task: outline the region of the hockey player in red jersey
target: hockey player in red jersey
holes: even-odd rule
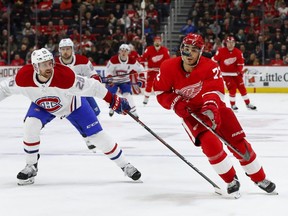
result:
[[[38,165],[40,141],[40,132],[42,128],[56,117],[66,118],[78,131],[84,139],[89,149],[93,151],[96,147],[105,153],[106,156],[113,161],[123,170],[126,175],[134,180],[138,180],[142,174],[138,170],[127,161],[120,147],[103,129],[95,113],[87,101],[85,97],[98,97],[110,104],[110,108],[120,114],[124,114],[131,109],[127,100],[109,92],[98,80],[86,78],[75,74],[70,68],[54,62],[53,55],[47,49],[43,48],[33,52],[31,56],[32,66],[31,64],[23,66],[15,76],[0,82],[0,101],[13,94],[21,94],[29,98],[32,102],[25,117],[24,124],[24,136],[23,141],[27,164],[25,168],[18,173],[17,177],[19,185],[33,184],[38,171]]]
[[[102,80],[95,70],[94,67],[87,57],[82,55],[76,54],[75,54],[73,41],[69,38],[63,38],[59,43],[59,56],[55,58],[55,62],[60,63],[69,67],[78,75],[96,79],[100,81]],[[95,100],[93,97],[87,97],[86,99],[92,108],[95,112],[97,116],[100,114],[100,109]]]
[[[219,48],[216,53],[212,58],[213,62],[218,62],[221,70],[224,81],[229,92],[230,105],[233,110],[238,110],[238,107],[236,105],[236,93],[237,89],[238,89],[246,105],[247,109],[256,110],[256,106],[250,103],[250,102],[244,82],[243,77],[245,70],[243,70],[244,62],[244,58],[242,53],[239,49],[235,47],[235,40],[233,36],[228,36],[225,40],[225,47]]]
[[[170,58],[169,50],[165,47],[162,45],[162,41],[161,37],[157,36],[155,38],[154,36],[154,41],[153,45],[149,46],[145,49],[145,51],[139,60],[142,64],[142,62],[147,62],[148,64],[148,70],[146,80],[144,97],[143,104],[147,104],[152,91],[153,85],[153,83],[159,71],[160,66],[163,61]]]
[[[127,99],[131,108],[131,112],[134,116],[138,117],[134,100],[133,101],[131,86],[130,75],[136,71],[138,73],[144,71],[144,67],[134,58],[129,58],[130,48],[128,44],[122,44],[119,48],[119,54],[111,57],[107,64],[105,72],[105,76],[108,78],[108,82],[106,86],[111,93],[116,94],[119,89],[123,97]],[[113,116],[114,112],[111,108],[108,115]]]
[[[239,190],[240,184],[233,166],[229,158],[223,148],[223,145],[217,136],[210,131],[194,118],[190,115],[193,113],[220,135],[235,148],[237,148],[243,155],[247,150],[250,154],[250,159],[246,161],[230,148],[229,149],[239,161],[247,176],[261,188],[268,193],[272,193],[275,189],[275,184],[267,179],[263,168],[260,164],[258,160],[255,152],[245,137],[245,134],[236,117],[233,111],[225,105],[223,100],[224,96],[224,84],[219,66],[209,58],[202,56],[204,42],[201,36],[197,34],[188,34],[183,40],[180,47],[181,56],[163,62],[160,68],[160,72],[154,83],[154,90],[157,96],[157,100],[164,108],[174,110],[177,115],[183,119],[183,126],[194,144],[201,147],[203,152],[207,157],[210,163],[217,173],[227,184],[227,194],[233,194],[237,199],[240,195]]]

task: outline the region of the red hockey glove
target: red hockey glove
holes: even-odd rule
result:
[[[102,79],[101,78],[98,74],[95,74],[90,77],[92,78],[99,81],[101,83],[102,83]]]
[[[129,74],[130,81],[131,83],[131,87],[133,94],[136,94],[137,95],[141,93],[141,90],[137,82],[138,80],[138,73],[134,70],[132,70]]]
[[[130,111],[131,108],[126,98],[123,98],[119,97],[115,94],[113,95],[112,96],[112,100],[111,100],[109,108],[113,109],[113,110],[119,114],[124,114],[125,116],[127,112]]]
[[[132,69],[129,73],[130,78],[132,77],[130,76],[135,76],[137,79],[138,75],[137,71],[133,70]]]
[[[185,118],[191,115],[190,114],[188,111],[187,106],[187,100],[183,100],[182,96],[178,96],[173,100],[172,107],[177,115],[180,117]],[[173,105],[174,103],[174,107]]]
[[[203,115],[203,121],[210,127],[214,130],[221,125],[221,120],[218,108],[216,102],[207,102],[209,103],[205,103],[201,110],[201,112]]]
[[[243,75],[249,70],[246,68],[242,70],[243,71],[238,72],[238,75],[244,76]]]

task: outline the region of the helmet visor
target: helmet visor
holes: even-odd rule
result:
[[[187,56],[188,56],[188,57],[192,55],[192,53],[200,53],[201,51],[201,49],[199,47],[191,45],[183,44],[182,51],[182,55]]]

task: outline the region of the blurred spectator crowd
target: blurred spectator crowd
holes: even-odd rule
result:
[[[229,35],[235,37],[237,47],[242,51],[246,60],[245,65],[281,65],[288,64],[287,45],[288,47],[288,12],[287,1],[281,0],[213,0],[215,1],[195,0],[193,3],[188,15],[187,23],[180,30],[180,41],[183,36],[190,32],[199,33],[205,38],[205,48],[204,52],[210,56],[214,55],[219,47],[223,46],[224,39]]]
[[[0,0],[0,65],[23,65],[30,62],[30,55],[33,50],[40,47],[44,47],[51,51],[54,55],[58,55],[58,44],[61,39],[69,37],[72,39],[75,45],[75,51],[87,56],[94,65],[104,65],[109,60],[111,56],[117,53],[120,45],[124,43],[132,44],[137,52],[141,54],[143,51],[143,47],[151,44],[163,18],[169,16],[170,6],[170,0],[145,0],[145,7],[141,6],[142,0],[128,1],[106,0],[14,0],[10,1]],[[144,17],[144,34],[142,34],[142,14]]]
[[[131,44],[140,55],[145,47],[153,43],[153,37],[159,33],[161,22],[169,15],[171,4],[170,0],[145,0],[145,9],[141,8],[141,0],[29,0],[0,0],[0,65],[23,65],[30,62],[31,52],[36,48],[45,47],[51,51],[54,55],[58,55],[58,43],[63,38],[70,37],[75,45],[75,51],[87,56],[94,65],[105,65],[112,55],[116,54],[120,45],[124,43]],[[223,45],[223,41],[227,35],[233,35],[236,40],[236,46],[241,49],[246,60],[245,65],[283,65],[288,64],[288,56],[287,52],[288,40],[288,0],[191,0],[191,4],[187,22],[180,30],[180,38],[191,32],[202,34],[205,40],[205,52],[211,56]],[[142,35],[142,23],[144,31]]]

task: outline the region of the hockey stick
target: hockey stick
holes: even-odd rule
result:
[[[166,142],[160,137],[156,134],[147,126],[138,118],[134,116],[131,112],[127,112],[128,115],[130,116],[143,127],[158,140],[163,144],[175,154],[188,165],[200,175],[214,187],[216,193],[220,195],[222,195],[222,193],[220,187],[218,186],[210,179],[198,169],[186,159],[179,153]]]
[[[107,79],[115,77],[119,77],[127,75],[130,75],[130,73],[122,73],[124,74],[113,75],[105,77],[101,77],[100,75],[101,79]],[[149,69],[147,70],[141,71],[137,74],[142,73],[146,73],[153,70]],[[158,69],[157,69],[158,71],[160,70]]]
[[[256,69],[249,69],[247,68],[243,70],[245,71],[244,75],[249,77],[256,76],[262,76],[263,75],[262,72]]]
[[[227,146],[231,148],[233,150],[240,156],[245,160],[247,161],[250,160],[250,154],[248,150],[246,145],[245,144],[246,150],[245,154],[242,154],[239,150],[234,147],[218,134],[210,127],[197,116],[193,113],[190,112],[191,116],[194,118],[200,123],[207,129],[211,132]]]

